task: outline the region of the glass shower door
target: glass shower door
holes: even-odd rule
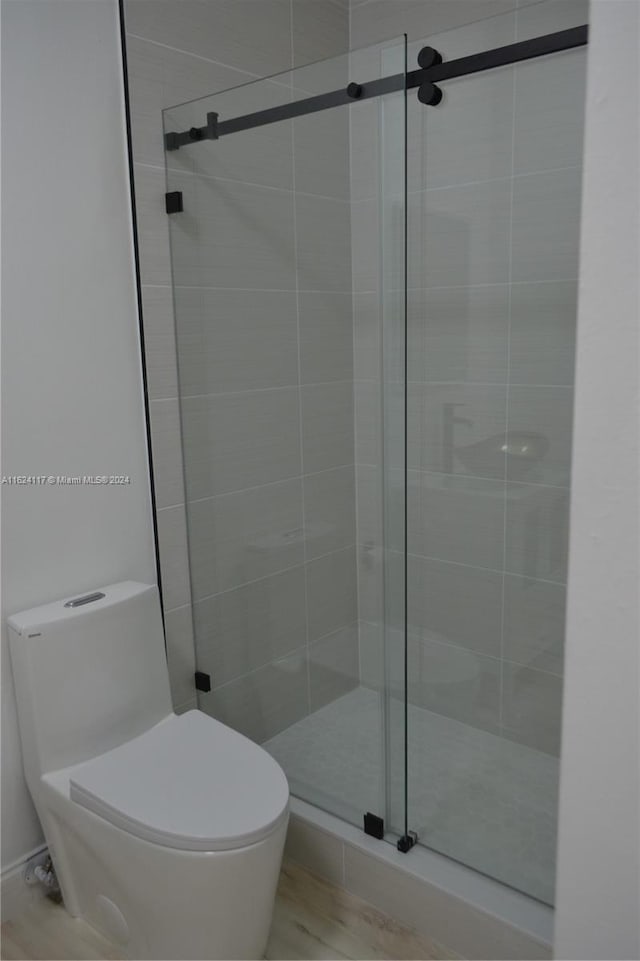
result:
[[[403,551],[404,488],[401,449],[389,450],[388,436],[404,437],[403,367],[405,319],[405,43],[402,39],[301,68],[168,109],[163,116],[167,136],[195,128],[194,141],[166,151],[167,192],[175,196],[176,213],[169,214],[189,558],[197,666],[210,690],[199,692],[199,707],[263,745],[284,766],[293,794],[362,827],[367,811],[384,819],[386,831],[402,832],[405,821],[404,762],[396,769],[405,752],[404,642],[396,599],[404,593],[404,569],[388,557],[382,532],[397,554]],[[279,107],[392,73],[400,75],[402,89],[373,100],[278,120]],[[199,139],[197,128],[275,109],[268,124],[245,127],[216,139]],[[370,599],[365,623],[362,614],[362,597]]]
[[[427,109],[409,96],[409,162],[408,586],[410,822],[423,844],[548,903],[553,901],[562,678],[581,179],[585,47],[445,82],[441,106]],[[447,61],[586,23],[587,4],[541,2],[428,39]]]

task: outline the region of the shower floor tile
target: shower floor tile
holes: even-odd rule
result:
[[[558,758],[420,708],[409,706],[409,825],[423,844],[545,902],[552,903],[554,888],[558,771]],[[381,695],[361,686],[291,726],[263,745],[285,769],[293,794],[360,826],[364,812],[382,813],[386,810],[383,753],[384,739]],[[392,700],[390,710],[393,722],[388,733],[391,790],[389,801],[394,816],[400,819],[403,776],[402,705]]]

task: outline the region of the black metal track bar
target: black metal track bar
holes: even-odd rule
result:
[[[588,43],[588,25],[583,25],[569,29],[508,45],[458,59],[411,71],[406,74],[397,74],[362,84],[350,83],[348,87],[222,121],[213,113],[208,113],[206,125],[178,133],[170,132],[165,135],[166,150],[172,150],[198,141],[214,139],[234,133],[365,100],[395,92],[455,78],[582,46]]]
[[[588,24],[576,27],[497,48],[450,61],[437,64],[425,70],[410,71],[407,75],[407,88],[418,86],[425,81],[434,83],[528,60],[588,44]]]

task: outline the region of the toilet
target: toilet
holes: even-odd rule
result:
[[[8,619],[10,646],[26,780],[39,815],[68,911],[103,933],[129,958],[180,959],[255,959],[263,957],[270,926],[288,819],[289,788],[282,769],[261,747],[197,709],[178,716],[172,712],[158,588],[128,581],[17,614]]]

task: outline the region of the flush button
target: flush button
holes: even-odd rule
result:
[[[93,602],[103,598],[106,596],[103,592],[95,592],[67,601],[64,605],[65,608],[72,608],[79,607]]]

